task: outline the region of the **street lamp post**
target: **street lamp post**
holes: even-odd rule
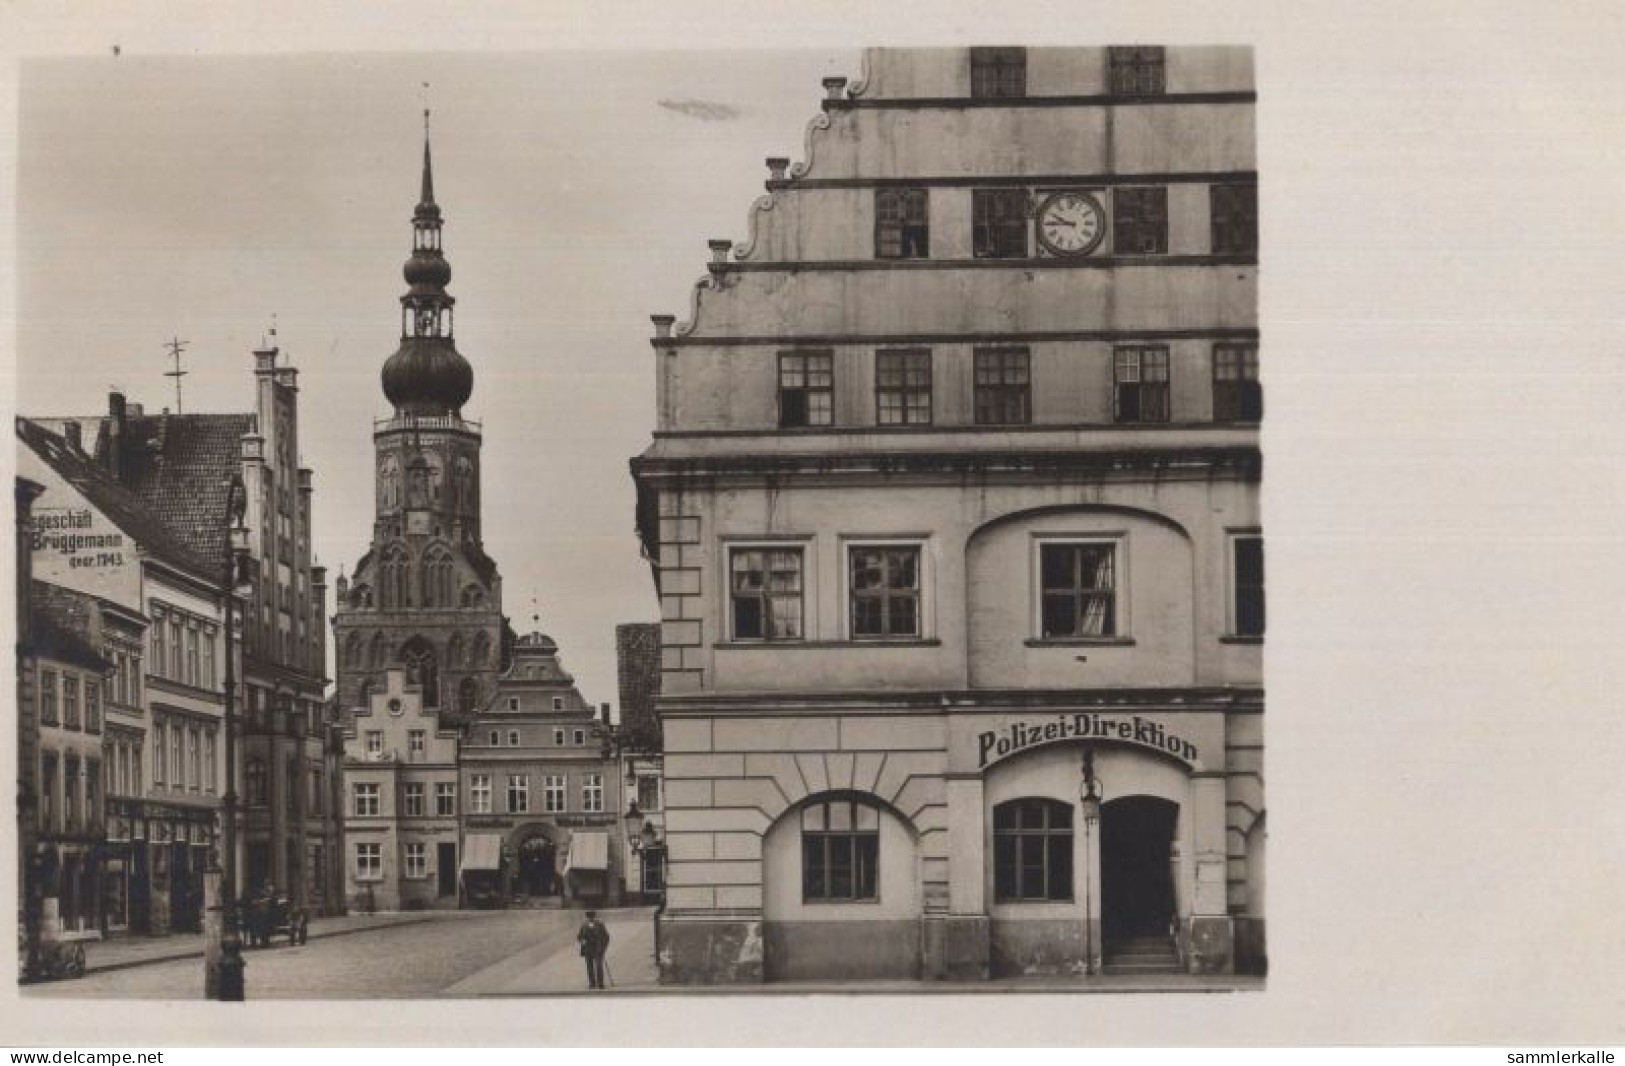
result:
[[[246,554],[248,531],[242,523],[247,504],[246,490],[239,476],[234,476],[229,480],[225,529],[226,556],[223,575],[225,656],[224,671],[225,785],[223,797],[222,849],[224,853],[224,875],[221,883],[223,936],[214,993],[220,1001],[239,1002],[244,999],[244,962],[237,912],[236,814],[238,798],[236,792],[237,739],[234,604],[241,572],[240,559]]]
[[[1093,832],[1099,821],[1101,804],[1100,787],[1094,771],[1094,753],[1092,748],[1084,748],[1080,802],[1085,830],[1085,925],[1086,943],[1085,974],[1091,976],[1095,975],[1093,930],[1094,920],[1092,894]]]
[[[639,899],[646,897],[649,882],[648,871],[649,857],[660,850],[659,836],[652,824],[648,822],[633,799],[624,818],[632,851],[638,858]],[[652,917],[653,925],[654,956],[658,967],[661,934],[660,923],[664,911],[665,895],[662,884],[656,909]]]

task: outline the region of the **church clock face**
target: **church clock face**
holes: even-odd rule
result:
[[[1049,196],[1040,206],[1037,213],[1037,237],[1043,247],[1056,256],[1075,256],[1087,254],[1097,248],[1104,236],[1105,218],[1103,209],[1095,196],[1079,191],[1064,191]]]

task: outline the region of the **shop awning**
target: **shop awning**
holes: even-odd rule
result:
[[[565,869],[566,873],[576,870],[583,871],[600,871],[607,870],[609,853],[608,834],[604,832],[583,831],[574,833],[570,839],[569,853]]]
[[[464,840],[464,848],[460,870],[464,872],[475,870],[499,870],[501,862],[501,836],[496,834],[468,834]]]

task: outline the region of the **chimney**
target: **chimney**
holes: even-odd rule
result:
[[[81,424],[77,421],[70,420],[63,423],[63,436],[67,444],[75,453],[83,454]]]
[[[607,726],[610,725],[611,704],[608,702],[602,702],[600,705],[600,717],[603,724]]]
[[[109,393],[109,434],[106,460],[108,471],[115,480],[122,482],[124,477],[126,448],[128,448],[127,409],[126,400],[122,392],[114,391]]]

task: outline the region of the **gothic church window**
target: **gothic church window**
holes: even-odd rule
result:
[[[408,558],[406,551],[397,545],[387,549],[380,563],[380,585],[382,606],[386,609],[398,609],[412,606],[409,583]]]
[[[433,648],[421,638],[414,638],[403,651],[402,661],[406,669],[406,680],[409,685],[421,686],[423,707],[428,708],[439,707],[439,679],[438,666]]]
[[[444,547],[438,546],[425,553],[422,576],[423,607],[448,607],[453,605],[453,563],[450,553]]]

